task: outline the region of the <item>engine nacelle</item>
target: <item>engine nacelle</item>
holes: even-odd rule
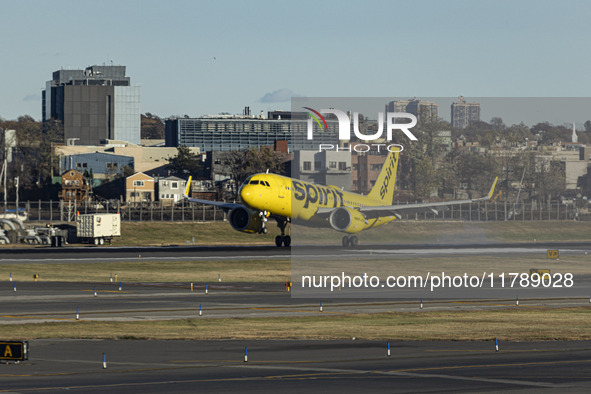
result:
[[[255,211],[241,206],[232,209],[229,213],[228,220],[231,225],[235,230],[244,232],[253,233],[258,232],[262,227],[262,219],[258,211]]]
[[[336,209],[330,214],[329,221],[330,224],[333,229],[341,232],[352,233],[356,233],[364,229],[366,225],[366,220],[364,216],[359,211],[345,207],[341,207]]]

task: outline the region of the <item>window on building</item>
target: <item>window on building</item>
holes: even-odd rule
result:
[[[303,164],[303,170],[306,171],[310,171],[311,169],[311,162],[309,161],[304,161]]]
[[[174,189],[178,189],[178,182],[173,182],[175,181],[171,182],[171,188]]]
[[[144,181],[142,180],[134,180],[133,182],[133,186],[136,187],[143,187],[144,185]]]
[[[329,168],[332,169],[336,169],[337,167],[337,162],[335,161],[330,161],[329,164]]]
[[[380,171],[382,167],[382,165],[380,164],[370,164],[370,170],[373,171]]]
[[[77,162],[76,165],[77,168],[87,168],[88,164],[87,163],[83,163]]]
[[[339,170],[343,171],[347,169],[347,165],[346,164],[348,163],[344,162],[339,162]]]
[[[106,168],[109,170],[114,170],[118,168],[118,164],[114,162],[110,162],[106,163]]]

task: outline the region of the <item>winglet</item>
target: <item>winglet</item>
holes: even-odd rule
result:
[[[488,199],[492,198],[494,191],[496,185],[498,180],[498,177],[496,177],[494,182],[488,194]]]
[[[187,182],[186,188],[184,194],[185,197],[189,197],[189,193],[191,185],[192,177],[193,176],[190,176]]]

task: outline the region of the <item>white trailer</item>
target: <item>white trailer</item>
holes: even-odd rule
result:
[[[102,214],[85,214],[77,215],[77,236],[80,242],[87,243],[92,243],[96,245],[103,245],[107,240],[110,244],[112,238],[121,236],[120,227],[121,229],[120,214],[110,214],[104,213]]]

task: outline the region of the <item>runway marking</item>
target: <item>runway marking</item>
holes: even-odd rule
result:
[[[370,377],[376,378],[381,376],[385,377],[389,376],[415,378],[431,378],[480,382],[526,386],[555,388],[568,387],[568,384],[561,384],[500,378],[469,377],[438,374],[427,374],[415,373],[422,371],[443,370],[447,369],[460,370],[464,368],[484,368],[543,365],[589,363],[591,360],[568,360],[541,362],[519,363],[508,363],[456,366],[447,366],[427,368],[402,369],[387,371],[329,368],[310,368],[294,366],[276,365],[260,365],[262,361],[247,365],[231,360],[212,360],[204,364],[179,367],[145,368],[128,369],[116,371],[111,370],[110,373],[128,373],[152,371],[210,367],[240,368],[266,370],[277,369],[307,372],[308,373],[229,378],[156,381],[128,383],[117,383],[97,385],[89,385],[44,387],[17,389],[22,392],[63,389],[65,388],[72,389],[118,387],[174,384],[185,383],[247,381],[277,379],[296,379],[300,380],[315,379],[326,377],[353,375],[367,375],[363,378]],[[1,377],[18,377],[62,376],[86,374],[90,371],[71,373],[33,374],[2,374]],[[300,363],[315,363],[321,361],[307,360],[301,360]],[[237,363],[230,365],[219,364],[230,361]],[[14,389],[4,389],[0,392],[14,391]],[[90,363],[86,360],[76,361]],[[580,377],[584,379],[589,377]]]
[[[494,383],[498,383],[515,385],[541,387],[550,387],[554,388],[564,386],[550,383],[526,381],[507,379],[496,379],[458,376],[437,374],[423,374],[410,372],[402,370],[385,371],[367,370],[369,371],[359,370],[336,369],[330,368],[319,368],[313,370],[321,372],[347,373],[360,374],[370,374],[390,376],[427,378],[433,378],[457,380]],[[305,371],[312,369],[297,367],[266,366],[248,365],[241,365],[240,368],[251,368],[300,370]]]
[[[305,313],[326,314],[338,314],[340,315],[350,313],[348,312],[338,312],[322,311],[322,312],[318,310],[302,310],[281,308],[263,307],[253,307],[247,309],[252,310],[261,310],[265,311],[284,312],[298,312]]]
[[[75,319],[65,318],[53,318],[49,317],[33,316],[18,316],[4,315],[0,315],[0,318],[22,319],[41,319],[48,320],[69,321],[76,321]]]
[[[488,364],[456,366],[444,366],[438,367],[420,368],[404,369],[394,370],[390,372],[413,372],[422,371],[439,370],[468,369],[482,368],[503,367],[509,367],[513,366],[518,367],[522,366],[545,365],[566,364],[587,363],[591,363],[591,359],[586,360],[567,360],[547,361],[516,363]]]
[[[564,349],[520,349],[507,350],[503,349],[503,353],[521,353],[544,352],[564,352],[583,351],[587,351],[591,349],[587,348],[583,348],[571,349],[568,348]],[[460,353],[464,352],[469,353],[486,353],[495,352],[494,350],[472,349],[424,349],[423,352],[433,352]]]
[[[513,304],[510,304],[511,301],[506,301],[509,303],[505,304],[501,304],[491,303],[482,302],[464,301],[452,301],[451,303],[457,304],[478,305],[490,306],[509,307],[514,307],[518,308],[523,307],[533,308],[544,309],[551,309],[547,306],[541,305],[542,306],[530,305],[515,305],[514,301],[513,300]]]

